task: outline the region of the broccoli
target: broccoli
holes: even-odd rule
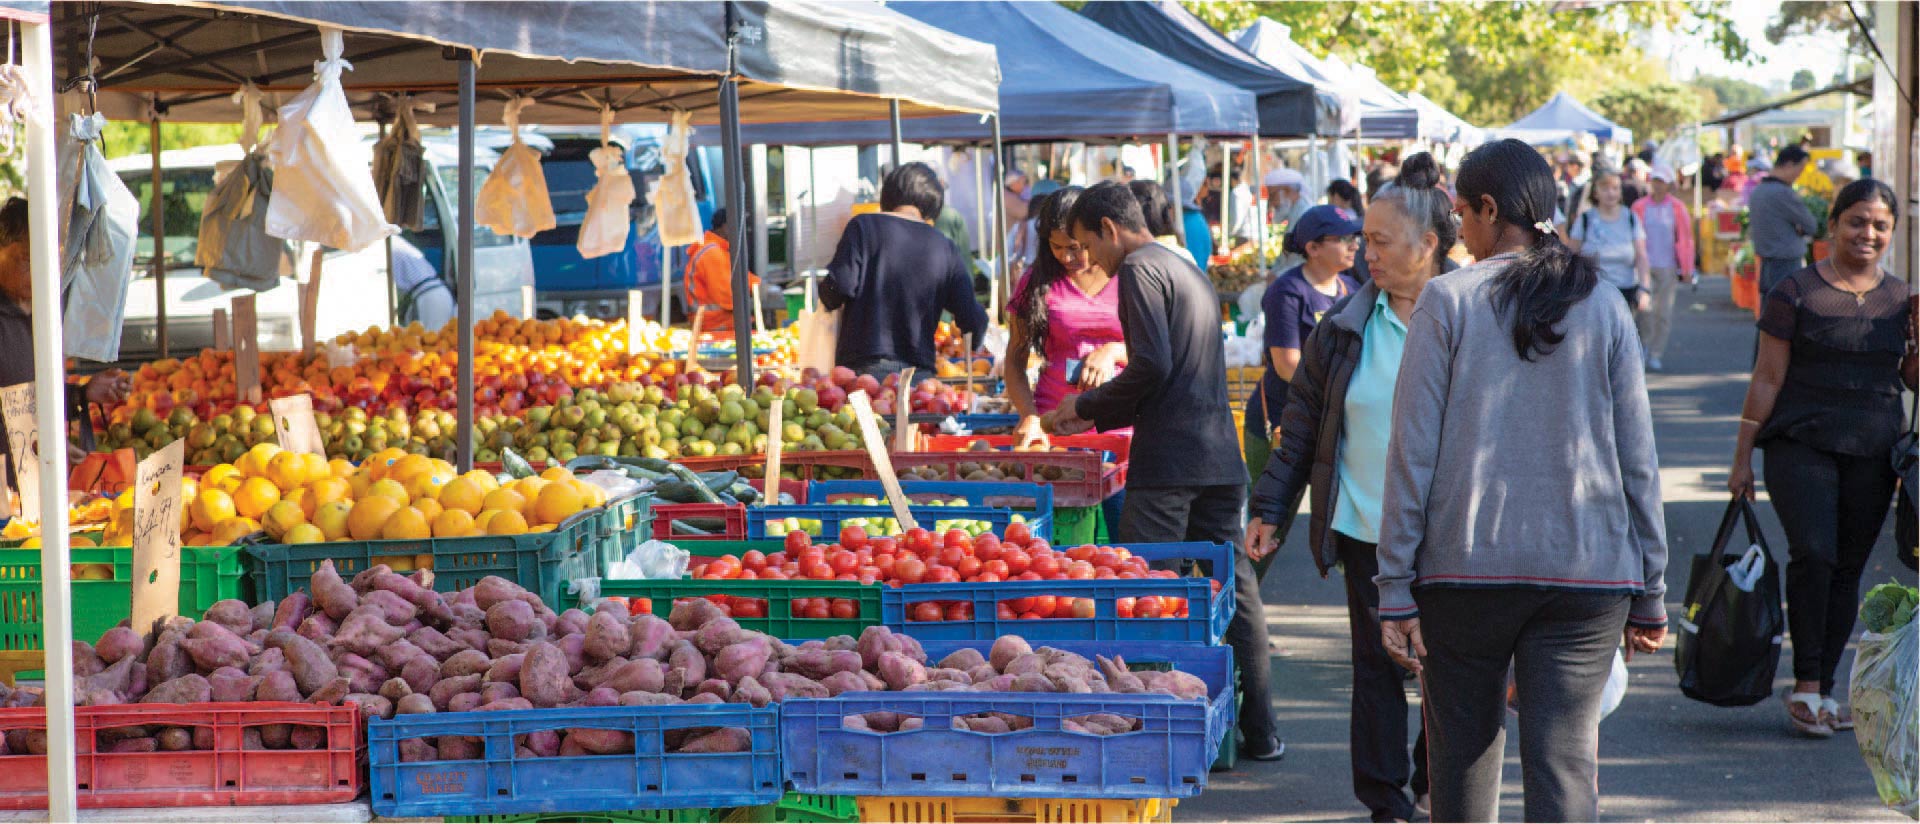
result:
[[[1913,619],[1916,609],[1920,607],[1920,591],[1896,582],[1890,582],[1875,587],[1867,593],[1860,609],[1860,621],[1869,632],[1884,633],[1904,625]]]

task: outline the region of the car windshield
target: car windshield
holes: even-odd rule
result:
[[[206,201],[214,186],[215,170],[210,168],[165,169],[161,181],[164,222],[166,261],[168,269],[193,267],[198,243],[199,225]],[[144,276],[150,274],[153,249],[151,208],[153,203],[151,174],[142,172],[122,173],[122,179],[140,205],[139,233],[136,244],[136,269]]]

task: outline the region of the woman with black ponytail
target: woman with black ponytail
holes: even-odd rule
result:
[[[1014,431],[1021,446],[1046,442],[1039,417],[1054,410],[1064,398],[1108,381],[1126,367],[1127,355],[1119,314],[1119,287],[1112,274],[1101,269],[1069,234],[1066,217],[1084,190],[1071,186],[1036,198],[1032,206],[1042,250],[1017,285],[1010,300],[1009,339],[1004,375],[1009,399],[1022,418]],[[1043,363],[1037,384],[1028,380],[1027,367],[1029,356],[1041,357]]]
[[[1428,284],[1414,308],[1395,392],[1377,557],[1383,644],[1394,658],[1423,676],[1433,821],[1494,821],[1498,812],[1509,669],[1517,692],[1527,822],[1598,820],[1598,728],[1603,688],[1624,635],[1628,653],[1656,651],[1666,636],[1665,585],[1666,550],[1657,461],[1637,330],[1619,290],[1598,288],[1595,267],[1564,246],[1553,227],[1556,187],[1546,160],[1524,142],[1505,140],[1475,148],[1460,165],[1455,206],[1462,240],[1477,262]]]

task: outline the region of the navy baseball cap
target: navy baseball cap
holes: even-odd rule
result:
[[[1295,226],[1291,227],[1290,233],[1296,236],[1301,246],[1324,237],[1341,237],[1360,234],[1363,230],[1362,224],[1354,213],[1345,208],[1331,205],[1320,205],[1311,208],[1304,213]]]

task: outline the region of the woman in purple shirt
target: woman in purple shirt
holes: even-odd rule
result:
[[[1127,359],[1119,313],[1119,286],[1111,274],[1093,264],[1083,248],[1067,233],[1066,218],[1083,189],[1071,186],[1035,199],[1036,230],[1045,247],[1017,286],[1010,301],[1009,340],[1004,368],[1007,396],[1021,417],[1015,433],[1021,446],[1046,442],[1039,417],[1053,410],[1068,395],[1103,384],[1123,369]],[[1037,385],[1030,383],[1027,370],[1029,355],[1039,355],[1044,361]]]
[[[1244,426],[1244,448],[1251,478],[1258,480],[1269,455],[1286,401],[1288,386],[1299,363],[1304,342],[1327,310],[1360,287],[1352,273],[1362,225],[1351,210],[1322,204],[1305,211],[1285,240],[1286,251],[1303,256],[1306,260],[1275,278],[1263,295],[1265,367],[1259,389],[1248,398]]]

